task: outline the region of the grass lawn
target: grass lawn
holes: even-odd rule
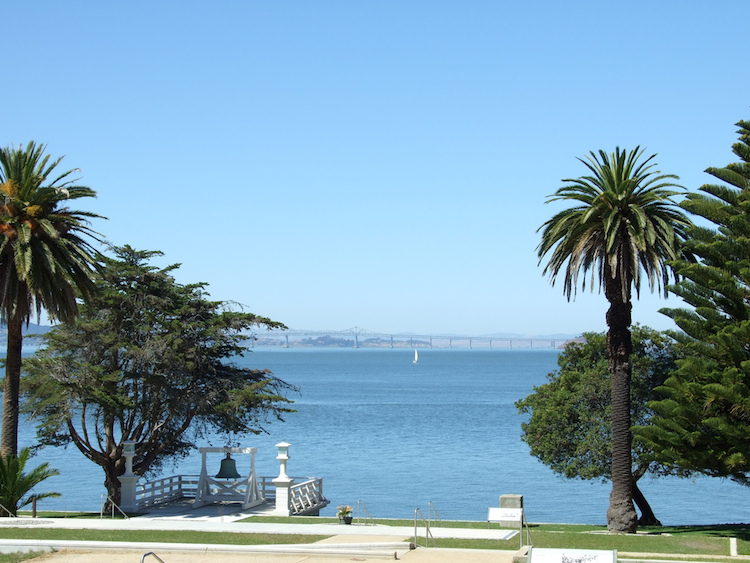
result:
[[[12,553],[6,554],[0,553],[0,563],[15,563],[27,560],[32,559],[45,554],[45,552],[28,552],[24,553]]]
[[[664,527],[641,527],[637,535],[607,535],[605,526],[549,524],[530,524],[531,543],[537,547],[617,550],[621,552],[651,553],[658,554],[658,558],[666,558],[671,554],[678,554],[702,556],[729,556],[729,537],[737,537],[738,555],[750,555],[750,525],[741,524],[733,525]],[[518,537],[506,541],[486,540],[438,539],[435,543],[436,547],[456,548],[513,550],[518,548]],[[242,522],[273,522],[296,523],[336,522],[337,518],[297,517],[251,517]],[[443,521],[440,525],[445,527],[476,528],[487,529],[487,522],[453,521]],[[379,520],[375,523],[383,525],[413,527],[413,520]],[[424,546],[424,533],[420,533],[422,539],[418,543]]]
[[[45,528],[25,527],[0,527],[0,539],[35,539],[58,540],[91,541],[155,542],[242,545],[287,544],[296,544],[313,543],[324,539],[329,536],[317,535],[246,533],[185,531],[143,530],[103,530],[81,529]]]

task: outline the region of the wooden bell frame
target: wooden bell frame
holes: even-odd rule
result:
[[[192,508],[196,508],[214,503],[231,502],[240,502],[244,510],[262,504],[265,500],[259,491],[255,467],[255,456],[258,448],[250,447],[203,447],[199,449],[202,457],[202,466],[196,495]],[[207,466],[207,457],[208,453],[233,454],[249,454],[251,458],[251,467],[249,475],[233,480],[216,478],[208,475]]]

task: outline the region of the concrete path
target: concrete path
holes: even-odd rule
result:
[[[142,516],[125,520],[121,519],[41,518],[36,519],[24,518],[0,518],[0,527],[11,527],[32,526],[36,528],[91,529],[102,530],[169,530],[245,533],[292,534],[337,536],[356,536],[363,537],[378,536],[395,537],[413,541],[415,528],[379,525],[341,525],[336,523],[300,524],[236,522],[237,518],[223,517],[192,518],[186,517],[159,517],[155,518]],[[487,529],[434,527],[429,528],[433,538],[487,539],[492,540],[507,540],[517,535],[516,531],[495,528]],[[426,531],[422,525],[416,529],[418,537],[424,538]]]
[[[216,553],[211,552],[195,553],[160,551],[155,553],[156,559],[139,550],[108,552],[76,551],[66,550],[42,556],[33,562],[46,563],[101,563],[104,559],[108,563],[159,563],[159,559],[164,563],[327,563],[347,561],[370,562],[392,560],[403,560],[408,563],[512,563],[512,553],[486,550],[418,549],[405,552],[399,552],[387,554],[369,554],[361,552],[337,553],[270,553],[247,552],[240,554]]]
[[[62,528],[66,529],[191,531],[320,535],[329,537],[321,541],[310,544],[269,545],[253,546],[127,542],[92,542],[49,540],[0,540],[0,551],[55,550],[50,563],[91,563],[105,559],[110,563],[134,562],[136,555],[142,558],[147,553],[155,553],[166,563],[233,563],[233,557],[242,557],[243,563],[287,563],[296,562],[315,563],[325,561],[346,560],[407,559],[415,563],[461,561],[512,563],[514,551],[462,550],[413,547],[415,527],[398,527],[379,525],[342,525],[334,523],[290,524],[237,522],[259,511],[231,512],[226,507],[208,506],[200,509],[187,511],[174,507],[155,510],[147,515],[128,519],[28,518],[0,518],[0,527]],[[444,528],[433,526],[431,530],[433,538],[463,538],[505,540],[517,535],[515,531],[495,529]],[[418,538],[424,538],[425,528],[417,528]],[[146,558],[145,563],[159,563],[156,559]]]
[[[319,535],[327,538],[311,544],[266,545],[252,546],[99,541],[95,542],[52,540],[0,540],[0,551],[51,551],[40,559],[40,563],[116,563],[217,563],[320,563],[336,561],[368,561],[402,559],[412,563],[474,562],[479,563],[512,563],[519,550],[467,550],[417,547],[413,550],[414,528],[377,525],[344,525],[323,523],[303,524],[280,524],[237,522],[258,511],[233,512],[226,508],[213,506],[192,511],[164,508],[132,519],[14,518],[0,518],[0,527],[25,527],[112,530],[162,530],[168,533],[172,530]],[[507,539],[518,532],[508,530],[466,529],[431,527],[433,538],[448,538]],[[630,563],[656,563],[656,560],[643,561],[644,554],[619,553],[619,560]],[[733,559],[747,563],[750,558],[740,556]],[[424,528],[418,528],[418,536],[423,539]]]

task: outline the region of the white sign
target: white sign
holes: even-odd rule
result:
[[[528,563],[617,563],[617,550],[611,550],[562,549],[544,548],[530,548],[528,555]]]
[[[523,509],[519,508],[490,507],[488,514],[488,522],[509,521],[521,523],[523,516]]]

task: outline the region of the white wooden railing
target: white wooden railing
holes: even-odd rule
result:
[[[294,479],[295,483],[290,488],[290,508],[292,514],[304,514],[308,512],[320,509],[321,502],[329,503],[323,495],[322,486],[322,479],[316,478],[309,478],[301,482],[299,479]]]
[[[136,502],[139,509],[148,507],[157,504],[183,498],[196,498],[199,476],[195,475],[176,475],[136,485]]]
[[[196,498],[199,481],[199,475],[175,475],[136,485],[136,505],[141,509],[161,503],[184,498]],[[322,484],[322,478],[300,477],[292,477],[294,483],[290,489],[290,508],[292,514],[303,514],[320,508],[321,504],[325,506],[328,502],[323,495]],[[257,481],[260,494],[267,501],[274,501],[276,497],[276,486],[273,482],[273,477],[258,476]]]
[[[258,476],[257,480],[260,493],[267,501],[271,500],[275,500],[276,496],[276,486],[272,481],[274,477],[268,477]]]

